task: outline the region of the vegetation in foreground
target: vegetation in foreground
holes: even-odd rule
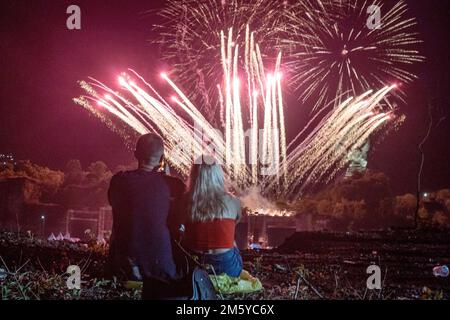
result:
[[[450,231],[384,231],[380,232],[346,233],[297,233],[285,242],[279,249],[271,251],[251,251],[243,252],[246,270],[260,279],[265,289],[259,293],[228,296],[225,299],[407,299],[448,299],[450,295],[450,278],[435,278],[432,273],[432,269],[436,264],[450,264]],[[126,289],[117,279],[104,279],[103,270],[106,259],[107,247],[94,243],[72,243],[65,241],[47,241],[35,238],[31,234],[21,235],[3,231],[0,235],[0,282],[2,299],[141,299],[140,291],[136,289]],[[371,263],[381,266],[383,277],[382,290],[366,290],[366,269]],[[67,278],[66,270],[69,265],[79,265],[82,271],[82,290],[68,289],[66,284]]]

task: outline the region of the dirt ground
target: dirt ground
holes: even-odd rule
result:
[[[252,296],[252,298],[285,299],[296,297],[302,299],[448,299],[450,294],[450,278],[435,278],[432,271],[436,265],[448,265],[450,261],[450,233],[446,231],[385,231],[381,232],[346,233],[297,233],[287,240],[279,249],[269,252],[248,252],[243,254],[248,268],[262,280],[266,289],[264,293]],[[367,267],[373,264],[378,265],[382,272],[382,290],[367,290],[366,282],[370,274],[366,273]]]
[[[448,299],[450,295],[450,278],[435,278],[431,270],[438,265],[450,265],[450,231],[392,231],[349,233],[320,232],[294,234],[280,248],[269,251],[242,251],[245,269],[262,281],[265,290],[258,293],[227,296],[226,299],[423,299]],[[106,258],[107,248],[99,245],[62,242],[48,242],[29,235],[23,235],[19,238],[14,233],[4,232],[0,234],[0,275],[0,282],[2,299],[140,299],[140,290],[125,289],[119,281],[103,279],[103,271]],[[66,267],[72,264],[80,265],[82,269],[82,290],[69,290],[66,286]],[[381,268],[382,290],[368,290],[366,284],[367,278],[371,275],[366,273],[367,267],[374,264]]]

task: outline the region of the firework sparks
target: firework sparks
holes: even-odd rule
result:
[[[94,78],[87,82],[81,81],[81,86],[89,94],[73,100],[91,111],[109,124],[121,123],[139,134],[154,132],[164,138],[168,158],[172,165],[186,176],[192,163],[200,154],[211,153],[223,162],[225,172],[236,191],[257,186],[262,195],[275,194],[285,199],[297,196],[310,187],[331,178],[345,166],[348,152],[361,146],[367,138],[388,120],[391,115],[379,111],[379,103],[395,86],[386,87],[374,93],[370,91],[356,98],[350,98],[324,116],[321,121],[291,152],[287,153],[282,93],[281,55],[277,56],[275,67],[269,71],[264,66],[259,49],[250,30],[247,28],[244,52],[246,52],[243,71],[238,68],[240,47],[233,45],[233,29],[228,30],[228,37],[221,33],[221,64],[223,72],[222,85],[218,85],[224,120],[225,134],[215,128],[165,72],[160,76],[174,91],[170,104],[154,88],[133,70],[119,77],[118,82],[122,93],[116,92]],[[246,148],[247,136],[249,142],[247,155]],[[244,121],[244,114],[248,114],[248,121]]]
[[[233,48],[239,46],[244,48],[244,42],[248,40],[248,27],[255,31],[260,41],[273,46],[279,37],[278,33],[282,32],[285,27],[283,23],[284,17],[282,13],[286,8],[287,4],[282,1],[275,0],[169,0],[164,8],[157,13],[166,21],[161,25],[154,26],[161,36],[155,41],[161,44],[163,56],[172,67],[177,80],[186,91],[195,93],[191,98],[199,104],[208,116],[209,121],[216,121],[219,102],[216,85],[222,77],[223,71],[222,65],[217,63],[222,57],[221,48],[222,30],[233,29],[234,39],[228,38],[229,34],[224,34],[226,42],[230,41]],[[243,63],[249,64],[250,52],[245,50],[245,59],[240,59],[238,69],[244,68]],[[270,56],[273,52],[264,51]]]
[[[364,0],[309,0],[289,1],[267,0],[211,0],[172,0],[158,13],[166,22],[155,27],[160,35],[157,41],[163,48],[163,56],[173,67],[178,81],[186,90],[195,93],[191,98],[199,104],[210,122],[216,121],[220,98],[217,94],[215,85],[222,77],[222,67],[217,62],[221,57],[221,31],[233,28],[234,36],[232,46],[243,46],[247,38],[247,25],[254,31],[260,42],[264,44],[265,59],[276,56],[274,50],[283,52],[285,62],[281,67],[288,73],[291,80],[290,86],[298,96],[301,102],[312,106],[315,111],[333,101],[335,106],[348,96],[358,95],[372,88],[383,87],[393,82],[408,83],[417,77],[410,71],[412,65],[425,59],[413,47],[420,42],[414,28],[416,24],[415,19],[407,16],[407,4],[402,0],[389,7],[378,0],[371,2]],[[374,5],[382,8],[381,27],[372,29],[367,26],[368,15],[367,8]],[[241,59],[238,68],[245,69],[250,55],[245,51],[245,59]],[[404,95],[401,90],[396,90],[395,96],[403,101]],[[394,104],[386,99],[386,103],[392,108]]]
[[[266,77],[266,70],[261,59],[258,46],[253,42],[253,35],[247,27],[245,46],[247,57],[244,70],[240,73],[238,66],[239,56],[239,45],[233,45],[233,29],[228,30],[228,37],[221,33],[221,57],[223,72],[223,85],[218,85],[225,116],[225,139],[220,131],[216,130],[200,111],[165,72],[160,75],[173,90],[176,95],[172,96],[172,102],[188,115],[189,121],[182,117],[153,87],[134,71],[130,69],[131,75],[143,84],[139,85],[126,74],[119,77],[117,81],[125,95],[116,92],[94,78],[89,82],[82,81],[81,86],[90,95],[78,97],[75,102],[83,106],[110,124],[114,123],[108,116],[115,118],[138,133],[156,132],[164,138],[170,161],[181,173],[187,175],[193,160],[208,150],[212,151],[217,158],[224,162],[225,171],[236,188],[259,183],[260,177],[265,169],[260,166],[259,159],[272,167],[277,167],[286,157],[286,148],[283,109],[281,90],[280,56],[273,72]],[[250,128],[245,128],[244,114],[243,110],[246,105],[250,113]],[[262,139],[258,129],[259,117],[264,118]],[[246,137],[250,138],[250,155],[246,157]],[[281,176],[287,176],[277,172],[277,184],[279,184]],[[208,147],[205,141],[210,142]]]
[[[347,96],[360,94],[371,88],[382,87],[394,82],[408,83],[417,77],[408,69],[413,64],[425,60],[413,47],[420,42],[413,30],[416,24],[415,19],[407,17],[407,5],[403,0],[390,7],[377,0],[369,3],[363,0],[330,0],[326,1],[314,0],[301,0],[285,13],[293,34],[282,40],[284,47],[290,47],[286,65],[302,102],[312,102],[315,111],[332,101],[341,102],[336,96],[337,92],[344,100]],[[372,5],[378,6],[382,11],[380,28],[371,28],[367,26],[368,15],[367,8]],[[403,98],[397,93],[396,97]]]
[[[374,93],[370,91],[356,98],[349,98],[327,114],[316,128],[295,148],[288,155],[287,161],[289,176],[287,189],[282,191],[289,197],[300,195],[311,186],[319,182],[327,182],[334,178],[336,174],[346,166],[348,160],[347,156],[352,150],[360,148],[376,130],[393,117],[391,113],[386,113],[379,111],[379,103],[396,86],[392,85],[384,88]]]
[[[261,216],[280,217],[288,217],[295,216],[295,212],[286,209],[282,210],[278,209],[271,209],[259,207],[253,210],[248,213],[249,216],[256,216],[263,215]]]

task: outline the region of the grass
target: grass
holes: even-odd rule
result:
[[[410,248],[406,245],[401,246],[383,243],[376,249],[364,239],[357,243],[353,240],[348,243],[342,241],[338,246],[333,239],[321,240],[320,236],[314,235],[321,246],[314,244],[303,245],[303,250],[293,249],[288,252],[266,251],[243,251],[244,268],[262,281],[265,290],[257,293],[226,296],[225,299],[276,300],[352,299],[357,300],[415,299],[448,299],[450,291],[450,278],[434,278],[431,273],[432,266],[438,262],[424,256],[424,252],[429,252],[431,256],[436,254],[430,244],[422,245],[416,243]],[[107,247],[92,242],[88,244],[40,240],[31,234],[19,235],[9,232],[0,232],[0,292],[2,300],[94,300],[141,299],[141,290],[125,288],[121,282],[116,279],[104,279],[104,269],[107,253]],[[368,276],[365,272],[367,266],[374,263],[380,266],[383,273],[382,290],[367,290],[365,283]],[[66,270],[69,265],[80,265],[82,276],[81,290],[69,289],[66,284],[68,277]],[[447,253],[448,249],[440,247],[437,251]]]

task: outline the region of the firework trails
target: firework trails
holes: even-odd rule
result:
[[[396,85],[388,86],[376,92],[368,91],[357,98],[348,98],[337,107],[320,117],[319,124],[313,129],[309,124],[288,147],[286,141],[282,92],[281,55],[277,55],[275,66],[270,70],[264,66],[259,47],[254,40],[254,35],[247,26],[244,44],[243,69],[238,68],[241,48],[233,42],[233,30],[229,29],[227,36],[222,32],[220,36],[221,44],[221,63],[223,79],[217,86],[224,131],[216,129],[165,72],[160,75],[174,92],[171,101],[167,101],[142,77],[132,70],[118,78],[120,93],[92,78],[90,83],[82,81],[81,85],[89,94],[73,100],[101,118],[117,130],[119,122],[140,134],[155,132],[164,138],[169,161],[181,174],[186,175],[193,161],[199,156],[206,153],[212,154],[222,162],[226,174],[235,190],[239,191],[256,186],[264,196],[270,194],[286,199],[299,195],[319,183],[330,180],[346,163],[347,155],[352,149],[361,147],[370,135],[384,124],[393,115],[381,111],[379,103]]]
[[[158,14],[164,20],[163,24],[155,26],[160,36],[156,41],[163,46],[162,55],[173,69],[179,83],[189,92],[195,92],[192,97],[209,116],[209,120],[213,121],[217,115],[218,98],[216,84],[221,80],[223,72],[221,65],[217,63],[221,57],[221,31],[233,28],[234,40],[232,45],[244,46],[247,25],[255,31],[260,43],[264,43],[269,47],[275,47],[276,41],[280,38],[278,34],[285,29],[283,12],[286,8],[286,4],[278,0],[169,0],[166,5]],[[276,56],[276,50],[270,52],[265,48],[264,53],[270,56]],[[239,68],[244,67],[240,63]]]
[[[407,5],[403,0],[389,6],[378,0],[371,1],[357,0],[304,0],[290,1],[268,0],[172,0],[158,13],[166,22],[156,28],[160,35],[158,41],[162,46],[163,57],[173,67],[177,80],[186,90],[196,92],[192,99],[209,112],[211,122],[216,115],[217,94],[215,85],[222,78],[222,69],[217,62],[220,57],[220,31],[233,27],[236,43],[242,46],[245,39],[245,26],[249,25],[264,46],[261,50],[266,60],[276,56],[274,49],[283,53],[283,69],[290,79],[289,85],[302,102],[316,111],[334,101],[339,105],[346,97],[359,95],[373,88],[381,88],[394,82],[407,83],[416,77],[410,70],[412,65],[424,59],[414,47],[419,41],[414,30],[416,20],[407,16]],[[381,8],[381,24],[379,28],[370,28],[367,24],[369,17],[367,10],[372,5]],[[402,100],[401,89],[393,95]],[[388,99],[383,101],[393,107]]]
[[[289,37],[282,39],[283,48],[288,48],[286,67],[302,102],[311,101],[316,109],[336,99],[336,93],[345,93],[342,98],[352,95],[357,95],[371,88],[382,87],[389,83],[408,83],[417,77],[408,68],[415,63],[424,59],[414,47],[419,41],[413,29],[416,24],[415,19],[406,17],[408,9],[405,1],[400,1],[390,7],[380,1],[348,0],[300,0],[290,10],[284,12],[292,31]],[[376,7],[380,9],[381,15],[380,26],[368,26],[368,7]],[[343,100],[337,99],[338,104]],[[388,100],[384,100],[391,106]],[[397,94],[398,99],[402,96]]]

